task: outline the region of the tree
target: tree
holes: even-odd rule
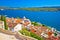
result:
[[[40,26],[42,25],[36,22],[32,22],[31,24],[33,24],[35,26]]]
[[[42,24],[42,26],[47,26],[44,24]]]
[[[1,20],[4,21],[4,17],[5,16],[1,15]]]
[[[57,33],[54,33],[55,36],[57,36]]]
[[[6,30],[8,30],[8,27],[6,21],[6,16],[1,15],[1,20],[4,21],[4,25]]]
[[[8,27],[6,21],[6,16],[4,16],[4,19],[5,29],[8,30]]]

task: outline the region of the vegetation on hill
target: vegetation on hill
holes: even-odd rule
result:
[[[0,9],[4,9],[8,10],[6,9],[11,10],[23,10],[34,11],[60,11],[60,8],[58,7],[36,7],[24,8],[22,8],[18,7],[20,8],[15,7],[17,8],[9,7],[0,7]]]
[[[35,38],[39,40],[44,40],[44,39],[35,34],[31,32],[26,30],[25,28],[24,30],[20,30],[19,32],[24,35],[29,36]]]
[[[50,26],[45,26],[47,25],[36,22],[32,22],[30,23],[35,26],[39,26],[48,27],[46,28],[51,29]]]
[[[24,10],[35,11],[57,11],[59,9],[55,8],[21,8],[19,9]]]
[[[37,22],[31,22],[32,25],[36,26],[40,26],[43,25]]]

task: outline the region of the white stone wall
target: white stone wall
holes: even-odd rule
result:
[[[4,29],[4,21],[0,21],[0,28]]]

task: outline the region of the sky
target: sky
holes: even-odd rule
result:
[[[0,0],[0,6],[4,6],[13,7],[36,7],[49,6],[60,6],[60,0]]]

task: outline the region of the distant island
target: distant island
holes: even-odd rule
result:
[[[26,8],[14,7],[0,7],[0,9],[11,10],[23,10],[34,11],[60,11],[60,7],[32,7]]]

